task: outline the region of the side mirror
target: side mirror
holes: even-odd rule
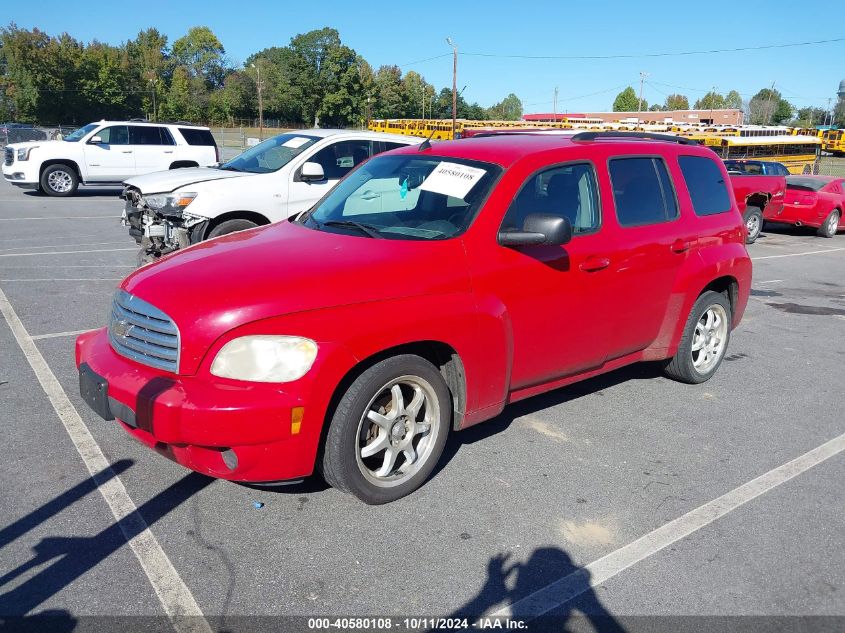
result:
[[[300,176],[301,180],[306,182],[321,181],[325,179],[324,171],[322,167],[319,163],[311,162],[306,162],[302,167]]]
[[[89,140],[89,144],[103,144],[102,136],[96,135]]]
[[[500,231],[498,237],[499,244],[511,247],[537,245],[563,245],[569,242],[572,236],[572,227],[568,218],[553,215],[536,213],[527,215],[521,231]]]

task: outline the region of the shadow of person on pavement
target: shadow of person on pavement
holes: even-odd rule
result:
[[[573,617],[577,612],[579,621],[583,619],[596,631],[611,633],[624,633],[625,629],[603,605],[591,587],[589,571],[575,564],[566,552],[556,547],[536,548],[526,563],[508,563],[512,554],[497,554],[488,561],[486,581],[476,596],[467,602],[449,617],[470,619],[473,623],[485,618],[508,617],[512,620],[527,622],[530,633],[544,631],[569,632],[576,623]],[[482,628],[490,628],[482,621]]]

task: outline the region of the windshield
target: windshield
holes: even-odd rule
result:
[[[430,240],[445,239],[458,235],[467,229],[501,171],[500,167],[492,164],[452,158],[410,154],[377,156],[350,174],[305,217],[304,224],[311,228],[364,236],[397,239]]]
[[[319,140],[319,137],[296,134],[283,134],[269,139],[245,151],[233,159],[221,165],[220,169],[252,173],[267,173],[276,171],[288,163],[296,156]]]
[[[83,138],[86,135],[95,129],[100,125],[96,123],[90,123],[78,129],[64,137],[63,140],[69,142],[77,142]]]

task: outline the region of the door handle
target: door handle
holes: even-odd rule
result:
[[[689,250],[692,244],[690,240],[677,239],[671,244],[671,249],[674,253],[681,254]]]
[[[133,153],[132,152],[132,150],[122,150],[122,153],[127,154]]]
[[[167,154],[172,154],[173,152],[173,150],[165,150],[164,153]]]
[[[598,256],[589,256],[580,264],[579,268],[584,272],[595,272],[607,268],[611,262],[610,258]]]

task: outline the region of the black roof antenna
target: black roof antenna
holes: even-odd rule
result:
[[[418,147],[418,152],[426,151],[432,147],[430,141],[435,133],[437,128],[433,128],[431,133],[428,138],[425,139]]]

